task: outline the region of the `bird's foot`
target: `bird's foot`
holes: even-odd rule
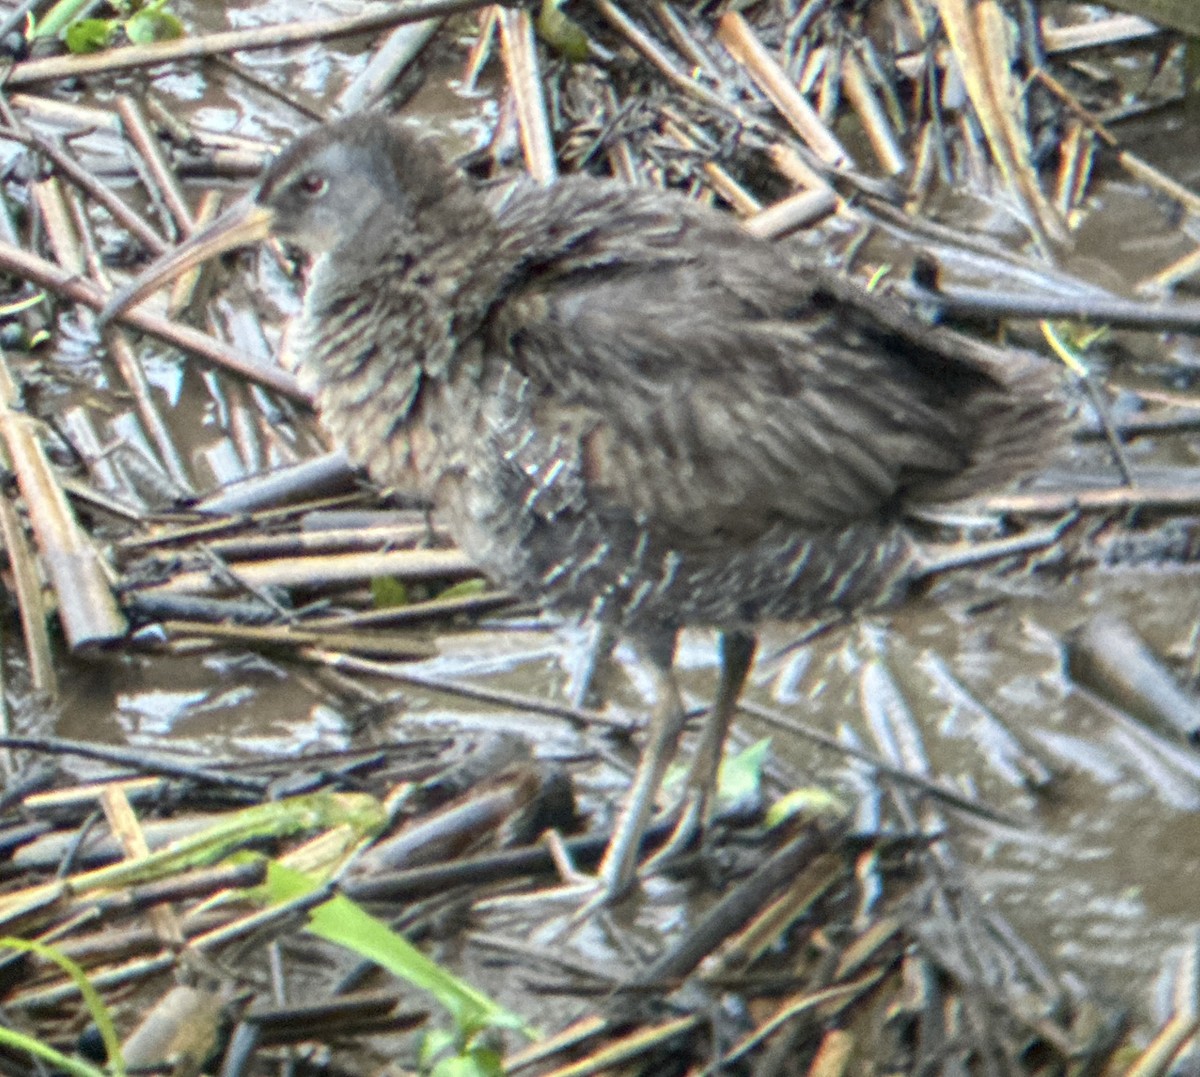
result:
[[[689,787],[684,796],[656,817],[645,833],[638,835],[637,852],[625,852],[628,839],[619,825],[594,876],[580,870],[559,835],[553,831],[546,832],[541,839],[547,846],[558,870],[559,880],[557,884],[520,894],[510,894],[483,900],[476,907],[481,911],[510,909],[532,903],[552,902],[578,906],[569,916],[556,938],[570,933],[594,916],[617,906],[635,890],[642,881],[672,864],[692,849],[707,831],[710,820],[707,812],[708,802],[704,792]],[[638,856],[646,846],[659,847],[639,865]]]
[[[711,822],[708,790],[688,786],[683,796],[655,818],[652,824],[639,836],[639,847],[648,840],[654,844],[663,843],[646,860],[639,863],[635,855],[626,851],[622,843],[624,837],[619,827],[615,833],[596,877],[596,892],[573,917],[573,922],[581,922],[600,909],[613,905],[631,893],[641,882],[673,863],[702,840]]]
[[[590,902],[602,887],[601,879],[582,871],[575,864],[573,858],[557,831],[547,830],[539,840],[546,845],[559,875],[559,883],[524,893],[509,894],[482,900],[475,905],[478,910],[508,909],[534,902],[556,901],[571,902]]]
[[[668,867],[702,840],[711,821],[706,790],[689,788],[682,799],[667,813],[667,817],[675,816],[676,820],[665,843],[640,866],[637,872],[637,878],[646,878]]]

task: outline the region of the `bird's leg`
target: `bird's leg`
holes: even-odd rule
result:
[[[700,821],[707,823],[716,795],[719,770],[729,729],[757,649],[757,639],[751,632],[727,631],[720,635],[720,676],[715,699],[705,718],[697,748],[687,775],[687,785],[698,794],[699,803],[705,808]]]
[[[611,676],[614,650],[617,640],[617,632],[607,621],[598,618],[592,621],[591,636],[586,645],[586,652],[575,668],[571,670],[571,682],[569,688],[569,698],[572,705],[581,708],[590,708],[599,706],[605,695],[604,687]]]
[[[655,703],[637,770],[599,870],[599,877],[608,898],[614,898],[624,892],[635,879],[641,842],[666,771],[673,758],[685,718],[682,702],[672,670],[676,637],[673,633],[662,641],[658,641],[645,652],[655,679]]]
[[[655,867],[672,859],[691,844],[698,832],[709,825],[716,805],[719,772],[729,728],[757,649],[757,639],[752,633],[731,630],[722,633],[720,639],[720,676],[714,702],[705,717],[697,747],[687,773],[682,800],[678,806],[679,816],[670,839],[653,857],[650,866]]]

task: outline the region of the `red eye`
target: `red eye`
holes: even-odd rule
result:
[[[304,174],[300,179],[298,185],[303,193],[311,197],[317,197],[325,193],[329,185],[328,177],[316,172]]]

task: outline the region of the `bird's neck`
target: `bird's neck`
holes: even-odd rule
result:
[[[378,215],[323,258],[323,270],[313,284],[319,287],[318,301],[325,293],[341,301],[356,294],[405,296],[405,301],[438,318],[451,313],[456,334],[474,332],[511,268],[495,254],[501,246],[502,231],[493,212],[457,174],[447,174],[439,200],[400,218]]]
[[[485,206],[467,222],[439,220],[436,232],[410,220],[401,228],[384,221],[317,260],[310,277],[296,349],[302,381],[314,391],[326,426],[359,463],[371,463],[393,483],[416,455],[407,428],[429,383],[448,383],[469,367],[475,336],[510,267],[496,262],[498,225]]]

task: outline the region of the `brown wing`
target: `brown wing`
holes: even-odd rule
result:
[[[1036,457],[1054,423],[1045,376],[1026,389],[995,351],[921,324],[904,312],[819,270],[791,267],[779,249],[750,236],[722,215],[659,192],[639,192],[582,180],[517,195],[501,212],[514,242],[526,253],[518,277],[489,320],[489,350],[515,365],[532,381],[534,422],[560,440],[569,427],[590,497],[603,496],[664,527],[685,545],[733,535],[753,537],[781,519],[812,527],[834,526],[900,509],[906,501],[945,499],[1009,478]],[[1024,374],[1038,369],[1035,360],[1023,359]],[[565,203],[548,213],[546,202]]]

